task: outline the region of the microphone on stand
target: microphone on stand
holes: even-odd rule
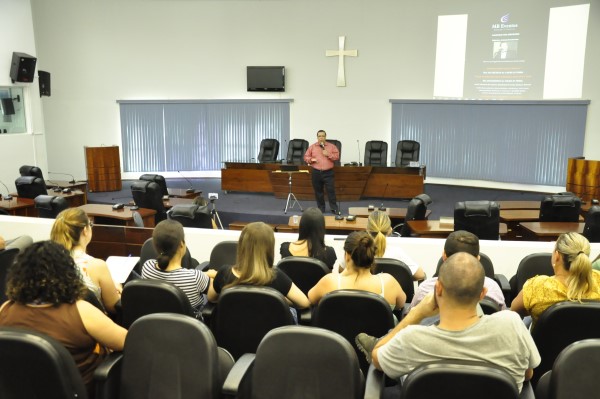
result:
[[[10,194],[10,192],[7,186],[1,181],[0,182],[5,188],[7,192],[7,195],[5,196],[4,197],[5,200],[12,200],[13,198]]]
[[[338,202],[338,206],[337,213],[335,216],[335,220],[342,220],[345,218],[342,216],[341,207],[341,198]],[[343,195],[343,187],[340,187],[340,196]]]
[[[177,172],[189,183],[190,186],[187,190],[186,188],[186,193],[194,193],[196,191],[192,186],[192,185],[191,181],[178,170]]]
[[[360,149],[359,139],[355,140],[357,141],[358,153],[358,166],[362,166],[361,162],[361,158]]]
[[[71,184],[75,184],[76,182],[73,175],[67,173],[51,172],[47,172],[50,174],[68,176],[70,176],[72,180],[67,183]]]
[[[55,186],[51,188],[53,192],[58,192],[62,191],[62,187],[55,182],[47,179],[44,181],[51,186]]]
[[[389,184],[386,183],[386,184],[383,195],[382,201],[380,207],[378,209],[385,212],[386,208],[383,203],[383,198],[385,198],[385,193],[386,195],[387,189]]]
[[[287,164],[289,161],[287,156],[288,150],[288,142],[286,138],[284,141],[284,151],[286,151],[286,153],[285,158]],[[282,155],[282,159],[281,157],[282,161],[284,159],[283,156],[283,152]]]

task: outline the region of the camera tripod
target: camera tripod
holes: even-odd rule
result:
[[[218,223],[218,225],[222,230],[224,229],[215,204],[215,198],[211,199],[210,198],[211,208],[210,212],[211,216],[215,222],[216,223]]]

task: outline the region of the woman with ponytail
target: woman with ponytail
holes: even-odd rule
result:
[[[371,274],[371,266],[373,265],[377,248],[373,239],[367,232],[353,232],[347,238],[344,245],[344,256],[346,267],[343,272],[325,275],[308,293],[309,300],[313,304],[317,304],[324,295],[332,291],[343,289],[352,289],[368,291],[382,296],[390,305],[392,309],[400,309],[405,305],[406,295],[394,277],[386,273],[382,273],[375,275]]]
[[[147,279],[162,280],[170,283],[178,287],[186,294],[197,317],[201,319],[201,311],[206,303],[206,294],[210,285],[210,279],[208,274],[196,269],[187,269],[182,267],[182,259],[186,252],[186,247],[183,226],[178,222],[170,219],[159,222],[154,229],[152,237],[152,242],[157,254],[156,259],[151,259],[145,262],[142,268],[142,278]]]
[[[84,211],[78,208],[69,208],[58,214],[51,230],[51,240],[63,246],[71,255],[80,272],[81,277],[88,290],[92,292],[108,313],[115,313],[115,305],[120,299],[121,288],[120,284],[115,284],[105,261],[93,257],[87,254],[86,249],[92,238],[92,224]]]
[[[531,315],[534,323],[546,309],[557,302],[566,301],[581,301],[585,299],[600,300],[600,272],[593,270],[589,256],[590,252],[590,245],[587,239],[580,234],[573,232],[563,234],[558,238],[551,258],[554,275],[550,276],[539,275],[527,280],[521,291],[511,304],[511,310],[516,311],[524,315]]]
[[[391,221],[387,213],[380,211],[374,211],[370,213],[367,223],[367,231],[374,239],[377,250],[375,257],[378,258],[391,258],[399,260],[406,264],[410,269],[413,275],[413,280],[424,280],[426,275],[422,268],[412,259],[398,246],[388,246],[387,238],[391,235],[392,231]]]

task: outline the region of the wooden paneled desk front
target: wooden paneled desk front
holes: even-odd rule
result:
[[[439,220],[414,220],[412,221],[408,221],[407,223],[413,233],[423,238],[444,238],[454,231],[454,225],[446,225],[440,226]],[[499,230],[499,235],[503,236],[507,234],[507,225],[504,223],[500,223]]]
[[[135,223],[133,219],[133,211],[126,207],[119,210],[113,210],[112,205],[102,204],[88,204],[78,207],[85,211],[88,216],[92,218],[94,223],[101,224],[135,226]],[[140,208],[134,212],[138,212],[144,221],[144,227],[155,227],[154,217],[157,211],[150,209],[144,208]]]
[[[559,235],[569,232],[575,232],[582,233],[585,225],[585,223],[579,222],[524,222],[520,224],[524,231],[526,239],[530,241],[553,241],[557,239]]]
[[[3,198],[0,202],[0,208],[6,211],[11,215],[16,216],[21,216],[38,217],[38,212],[34,205],[34,200],[25,198],[20,198],[13,196],[12,200],[7,200]]]

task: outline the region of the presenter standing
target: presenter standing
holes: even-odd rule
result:
[[[312,183],[318,208],[324,213],[325,209],[324,191],[326,189],[331,212],[338,215],[337,203],[335,191],[335,183],[333,167],[335,161],[339,160],[339,152],[336,146],[326,141],[326,132],[320,129],[317,133],[317,142],[309,146],[304,156],[304,161],[312,167]]]

